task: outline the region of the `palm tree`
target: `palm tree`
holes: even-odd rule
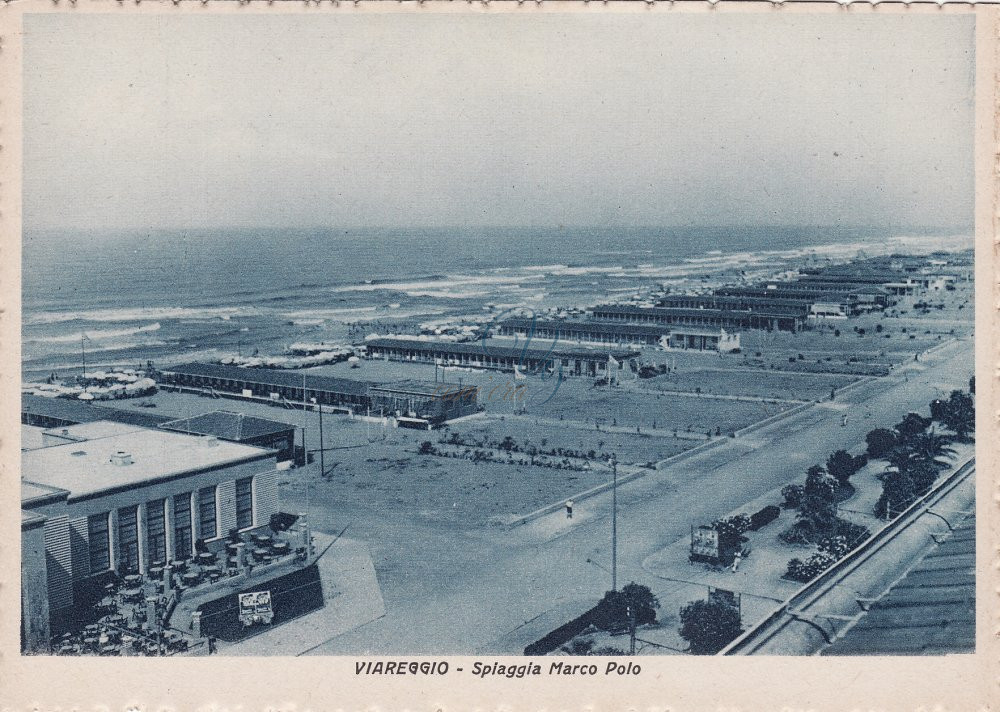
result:
[[[908,445],[914,459],[924,462],[938,469],[942,469],[950,464],[946,458],[955,454],[956,450],[949,445],[950,440],[945,436],[930,431],[914,437]]]

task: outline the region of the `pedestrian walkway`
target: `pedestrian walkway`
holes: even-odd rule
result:
[[[298,655],[335,637],[384,616],[386,611],[369,548],[365,542],[341,538],[317,561],[326,603],[323,608],[242,641],[220,648],[220,656]],[[321,551],[333,540],[332,536],[316,532],[314,536],[317,551]]]

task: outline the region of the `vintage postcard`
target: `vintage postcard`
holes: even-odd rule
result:
[[[3,640],[0,691],[2,709],[677,709],[987,709],[997,704],[995,430],[996,10],[979,7],[644,3],[76,3],[9,2],[0,12],[3,301]]]

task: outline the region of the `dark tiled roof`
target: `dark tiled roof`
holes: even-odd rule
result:
[[[356,395],[366,395],[370,384],[366,382],[285,370],[240,367],[227,365],[192,362],[161,369],[163,373],[188,375],[231,380],[257,384],[293,388],[302,388],[304,378],[306,389],[311,390]]]
[[[561,349],[552,350],[502,346],[489,342],[485,343],[480,341],[469,343],[424,341],[412,339],[376,338],[366,342],[365,345],[391,349],[405,349],[427,353],[467,354],[477,356],[487,355],[504,358],[553,359],[560,358],[605,359],[610,355],[619,360],[636,357],[640,354],[634,351],[613,349],[609,350]]]
[[[776,309],[750,311],[689,308],[657,307],[642,307],[630,305],[601,305],[592,309],[593,313],[602,312],[626,314],[647,314],[667,316],[673,315],[697,317],[702,316],[727,318],[740,320],[752,316],[759,316],[781,318],[801,318],[801,311]]]
[[[278,434],[293,430],[296,426],[290,424],[228,411],[215,411],[188,418],[174,420],[161,424],[161,428],[177,432],[202,435],[213,435],[226,440],[241,442],[265,436]]]
[[[26,394],[22,394],[21,412],[25,414],[58,419],[76,423],[83,423],[104,420],[145,427],[155,428],[160,424],[171,420],[172,417],[91,404],[77,400],[62,398],[51,398]]]
[[[949,537],[933,549],[902,579],[895,585],[841,638],[822,653],[828,655],[896,655],[970,653],[975,651],[975,517],[971,516],[960,523]]]
[[[628,335],[666,335],[670,333],[670,327],[656,324],[643,325],[639,324],[626,324],[611,322],[587,321],[552,320],[537,320],[517,318],[505,320],[499,326],[526,330],[535,329],[552,329],[580,331],[601,334]]]

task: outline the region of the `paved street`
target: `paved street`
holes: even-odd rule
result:
[[[610,587],[610,540],[611,493],[580,502],[572,522],[560,511],[509,531],[501,528],[433,534],[390,521],[370,545],[390,554],[376,564],[387,611],[386,616],[310,649],[310,654],[470,654],[475,652],[520,653],[517,629],[558,609],[568,616],[589,606]],[[620,487],[618,577],[619,585],[635,580],[660,592],[663,584],[641,566],[646,558],[686,535],[691,524],[709,522],[786,483],[801,480],[808,465],[822,462],[835,449],[859,447],[869,429],[892,426],[910,409],[926,412],[929,401],[956,388],[966,388],[973,369],[972,341],[951,343],[918,363],[910,363],[885,380],[850,391],[835,401],[817,406]],[[317,528],[334,527],[320,512],[310,512]],[[690,569],[678,567],[677,578],[686,579]],[[679,596],[698,595],[678,585]],[[840,426],[843,413],[849,415],[847,426]]]

